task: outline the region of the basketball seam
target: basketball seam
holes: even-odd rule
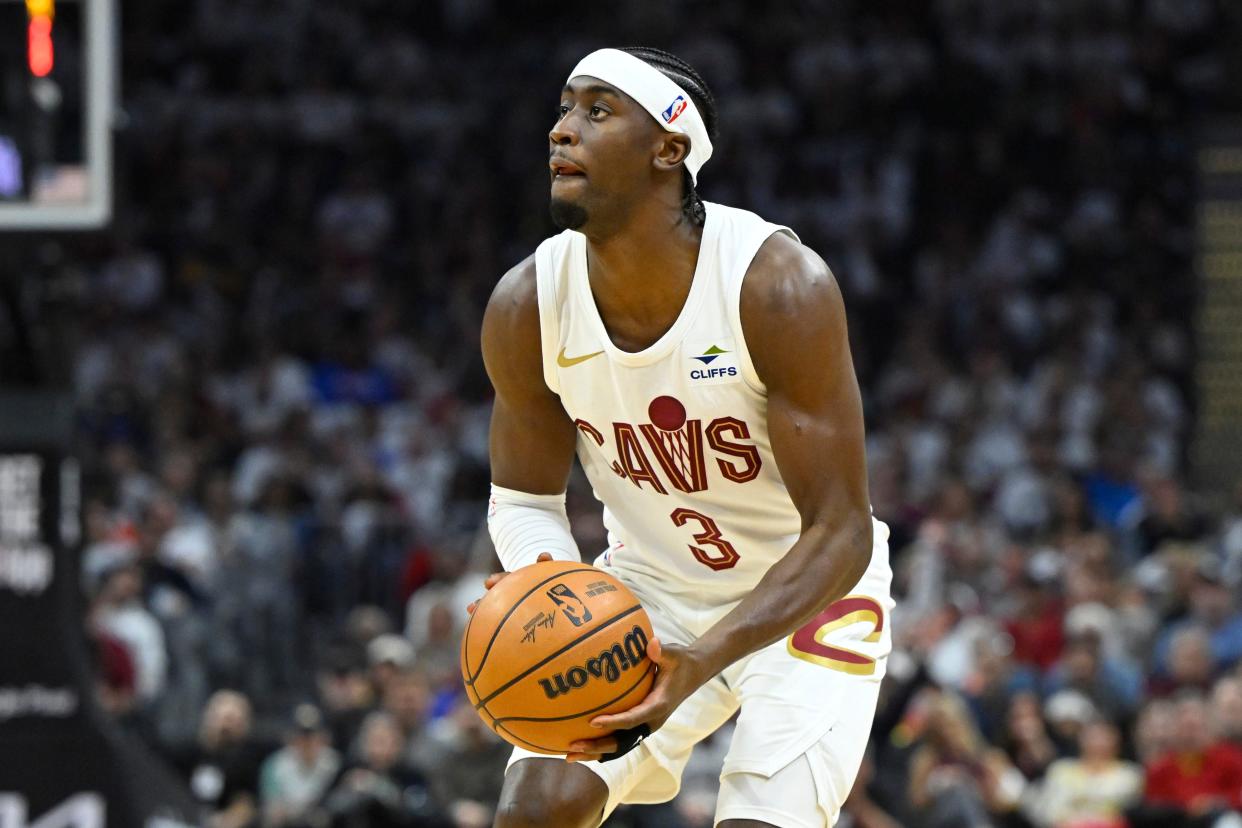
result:
[[[549,581],[575,573],[592,571],[594,567],[582,567],[561,572],[547,578],[532,587],[514,603],[496,625],[483,654],[480,663],[472,675],[469,670],[468,651],[468,637],[466,638],[464,651],[466,672],[464,679],[466,685],[472,685],[482,671],[495,641],[504,625],[514,612],[536,591]],[[475,615],[471,614],[471,624]],[[468,623],[467,634],[470,629]]]
[[[594,713],[604,708],[633,691],[651,672],[655,667],[654,663],[649,661],[647,668],[633,684],[611,699],[593,708],[570,715],[555,717],[532,717],[510,716],[493,719],[494,724],[517,721],[530,722],[552,722],[569,720]]]
[[[579,644],[600,632],[606,631],[609,626],[623,618],[635,612],[643,609],[641,603],[635,603],[633,606],[601,622],[594,628],[564,645],[558,650],[550,654],[540,661],[514,677],[481,700],[475,705],[476,709],[483,706],[498,695],[508,689],[514,684]]]
[[[498,722],[498,720],[494,720],[493,731],[497,728],[505,731],[511,737],[529,746],[542,751],[547,751],[554,754],[564,754],[565,751],[532,742],[515,734],[508,728]]]

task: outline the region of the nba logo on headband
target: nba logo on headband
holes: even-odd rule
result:
[[[662,117],[665,123],[672,123],[684,112],[687,107],[686,99],[682,95],[678,95],[676,99],[662,112]]]
[[[712,154],[712,143],[701,114],[685,90],[659,70],[633,55],[617,49],[600,49],[586,56],[572,70],[566,83],[578,76],[593,77],[613,86],[619,91],[634,99],[665,131],[684,134],[690,138],[691,146],[684,165],[696,183],[699,171]]]

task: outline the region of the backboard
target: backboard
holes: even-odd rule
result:
[[[115,106],[117,30],[113,0],[0,0],[0,230],[92,229],[108,223],[112,204],[112,159],[111,132]]]

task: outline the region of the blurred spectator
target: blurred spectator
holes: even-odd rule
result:
[[[396,633],[387,633],[376,637],[368,643],[366,649],[371,681],[377,695],[381,697],[387,692],[389,686],[395,678],[411,668],[415,662],[414,648],[406,638]]]
[[[1052,588],[1053,584],[1046,580],[1042,581],[1029,576],[1024,578],[1017,591],[1016,600],[1017,605],[1014,615],[1005,625],[1014,642],[1014,657],[1018,662],[1035,666],[1042,671],[1051,668],[1060,658],[1064,644],[1063,620],[1064,608]]]
[[[1212,656],[1210,635],[1205,628],[1195,625],[1186,625],[1177,630],[1171,637],[1168,649],[1168,673],[1164,675],[1157,674],[1153,677],[1150,689],[1155,694],[1171,694],[1181,690],[1194,690],[1206,692],[1215,673],[1215,665]]]
[[[444,806],[458,828],[484,828],[491,825],[511,750],[483,721],[465,696],[459,696],[450,713],[432,723],[422,741],[418,754],[422,767],[439,769],[439,773],[431,775],[430,782],[436,800]]]
[[[988,825],[1013,813],[1025,786],[1022,776],[999,751],[987,747],[971,721],[962,702],[950,693],[939,693],[931,698],[923,744],[912,757],[909,796],[911,805],[920,814],[919,825],[929,828],[951,828]]]
[[[103,574],[91,611],[91,616],[98,627],[124,646],[132,660],[135,670],[135,691],[140,702],[148,702],[156,698],[163,689],[166,680],[167,660],[163,630],[158,622],[142,603],[142,571],[134,564],[120,564]]]
[[[1001,743],[1011,761],[1027,780],[1036,780],[1042,777],[1047,767],[1059,757],[1058,749],[1049,734],[1041,713],[1039,700],[1033,693],[1022,693],[1013,696],[1008,714],[1006,731]]]
[[[119,719],[127,717],[135,708],[137,699],[136,684],[136,670],[129,649],[118,639],[99,627],[98,622],[91,622],[88,634],[94,649],[96,682],[96,698],[102,708],[109,714]]]
[[[1146,499],[1147,513],[1137,525],[1144,555],[1158,549],[1165,541],[1179,541],[1192,542],[1204,538],[1211,530],[1211,524],[1206,516],[1186,502],[1186,496],[1176,479],[1161,477],[1150,484]]]
[[[1242,749],[1242,679],[1232,676],[1220,679],[1212,690],[1210,719],[1214,722],[1219,738],[1237,747]]]
[[[210,809],[210,828],[244,828],[252,825],[259,817],[258,779],[262,760],[270,750],[252,735],[252,707],[247,697],[235,691],[221,690],[213,694],[206,704],[196,743],[179,750],[174,760],[183,773],[193,794]]]
[[[228,557],[223,563],[217,612],[219,620],[236,635],[241,649],[251,655],[246,670],[236,677],[256,697],[265,697],[274,693],[295,689],[298,646],[298,603],[290,598],[287,590],[300,555],[297,530],[293,514],[295,493],[289,479],[273,475],[263,484],[253,509],[238,515],[230,529]]]
[[[841,816],[837,824],[843,828],[900,828],[900,824],[878,803],[872,799],[868,791],[876,770],[873,756],[869,753],[864,758],[852,790],[843,807]]]
[[[318,672],[316,687],[331,736],[331,742],[339,750],[348,749],[363,720],[373,705],[374,693],[360,659],[354,659],[347,650],[338,649],[325,657],[324,663]]]
[[[444,594],[429,607],[426,619],[426,626],[415,651],[415,660],[421,670],[426,671],[435,687],[453,686],[460,674],[460,641],[449,594]]]
[[[1147,766],[1145,799],[1157,816],[1147,815],[1142,824],[1165,820],[1160,824],[1208,824],[1221,814],[1242,807],[1242,750],[1218,739],[1213,730],[1206,701],[1198,695],[1185,695],[1176,702],[1176,737],[1172,750]]]
[[[432,703],[431,691],[425,674],[412,668],[393,674],[387,682],[380,697],[382,710],[390,715],[392,721],[401,731],[404,761],[416,766],[422,764],[417,757],[419,742],[429,717]]]
[[[1170,627],[1156,643],[1155,655],[1157,667],[1172,672],[1173,647],[1180,634],[1188,628],[1199,627],[1208,635],[1213,672],[1228,669],[1242,659],[1242,614],[1234,590],[1225,583],[1221,564],[1213,557],[1205,555],[1198,563],[1194,582],[1189,595],[1188,617],[1183,621]]]
[[[1044,717],[1047,723],[1050,736],[1057,746],[1059,754],[1064,755],[1073,753],[1075,747],[1079,745],[1082,731],[1086,726],[1100,717],[1096,707],[1085,695],[1073,690],[1062,690],[1050,696],[1044,705]]]
[[[402,761],[402,732],[392,717],[385,713],[376,712],[364,719],[359,736],[358,758],[347,763],[333,783],[322,805],[332,828],[399,828],[413,824],[426,825],[433,828],[440,823],[424,776]]]
[[[1141,797],[1143,789],[1143,771],[1138,765],[1120,759],[1121,742],[1117,727],[1107,720],[1096,719],[1087,723],[1080,732],[1077,757],[1058,760],[1051,765],[1043,782],[1030,800],[1030,812],[1035,824],[1049,828],[1126,828],[1125,811]]]
[[[324,795],[340,769],[341,757],[331,746],[322,715],[314,705],[302,704],[295,708],[286,746],[266,759],[260,770],[259,789],[264,828],[306,825],[308,816]]]
[[[1149,766],[1173,751],[1178,741],[1178,727],[1176,707],[1172,701],[1165,699],[1155,699],[1146,703],[1138,716],[1134,732],[1135,752],[1138,759],[1143,766]]]
[[[1098,634],[1086,633],[1069,641],[1056,668],[1050,672],[1046,686],[1050,692],[1062,689],[1071,689],[1082,693],[1105,715],[1119,718],[1132,712],[1138,704],[1142,688],[1140,676],[1134,674],[1125,664],[1104,655]]]

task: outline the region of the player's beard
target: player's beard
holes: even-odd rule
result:
[[[587,210],[579,204],[556,198],[552,198],[550,202],[550,212],[553,223],[560,229],[576,230],[582,227],[588,220]]]

